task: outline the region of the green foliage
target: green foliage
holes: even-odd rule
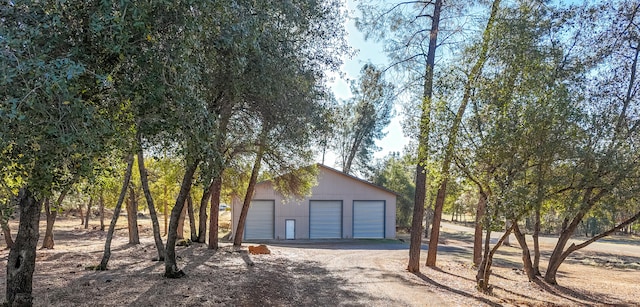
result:
[[[236,163],[240,161],[234,161],[234,164],[226,168],[223,174],[223,182],[221,192],[221,203],[231,204],[232,198],[235,197],[242,197],[246,193],[252,166],[250,163]]]
[[[159,211],[164,213],[164,204],[168,204],[168,210],[170,211],[173,207],[173,200],[178,196],[180,182],[184,173],[184,167],[180,161],[180,160],[173,157],[164,157],[162,158],[145,159],[145,166],[147,170],[150,188],[156,204]]]
[[[95,163],[112,148],[118,127],[115,123],[120,112],[110,112],[119,108],[118,104],[111,104],[106,95],[112,90],[105,72],[109,65],[97,66],[96,60],[105,49],[103,27],[108,21],[103,14],[110,14],[107,8],[82,2],[54,3],[40,3],[15,1],[1,7],[2,24],[0,28],[0,64],[3,76],[0,80],[0,114],[3,124],[0,130],[0,148],[3,152],[0,165],[9,172],[8,176],[30,187],[39,198],[49,194],[54,190],[64,190],[79,177],[92,177]],[[96,57],[87,57],[89,53]],[[87,29],[86,24],[93,25]]]
[[[340,1],[311,2],[303,1],[294,1],[276,5],[265,3],[243,3],[250,8],[251,16],[247,18],[248,29],[252,35],[251,45],[242,50],[243,69],[237,78],[243,91],[240,97],[230,96],[239,100],[229,100],[235,107],[231,119],[239,119],[240,123],[231,123],[225,144],[231,144],[235,153],[242,154],[241,161],[254,161],[249,158],[259,151],[263,151],[263,171],[275,178],[295,172],[311,164],[314,152],[311,145],[317,138],[317,132],[325,128],[323,113],[326,114],[325,71],[337,69],[340,62],[339,56],[347,49],[344,41],[343,14]],[[272,22],[276,18],[279,23]]]
[[[14,217],[15,208],[15,204],[12,204],[12,203],[11,199],[3,195],[0,203],[0,225],[4,226],[7,225],[8,221]]]
[[[301,168],[280,176],[278,176],[272,179],[275,189],[282,194],[285,200],[301,200],[311,195],[312,188],[317,185],[317,177],[319,173],[318,165],[313,165],[307,167]]]
[[[398,193],[396,204],[396,225],[400,227],[408,227],[411,225],[415,190],[415,168],[409,155],[401,156],[397,153],[392,153],[385,158],[376,169],[370,180],[376,184]]]
[[[559,64],[555,62],[553,46],[542,46],[547,32],[554,30],[549,27],[550,17],[545,11],[523,2],[518,5],[506,5],[499,11],[493,28],[488,36],[491,41],[483,72],[472,85],[475,93],[471,100],[472,114],[464,119],[466,127],[461,137],[462,148],[458,153],[458,165],[465,169],[467,176],[489,194],[489,203],[495,217],[520,217],[533,208],[536,191],[531,183],[532,166],[549,160],[550,150],[562,150],[567,143],[562,143],[560,131],[570,132],[572,120],[571,102],[563,92],[564,88],[554,74]],[[467,51],[475,54],[474,47]]]
[[[355,171],[359,171],[366,174],[370,171],[370,164],[374,152],[380,149],[374,143],[385,136],[384,128],[388,127],[392,114],[394,99],[394,88],[392,84],[384,80],[383,72],[371,64],[365,64],[361,70],[360,80],[351,83],[351,91],[354,96],[335,109],[334,146],[340,157],[340,163],[345,173],[351,173]]]
[[[19,181],[16,181],[8,175],[11,172],[4,170],[0,174],[0,225],[5,225],[14,215],[16,205],[15,200],[18,194],[19,187],[23,184]]]
[[[464,216],[468,215],[475,216],[476,212],[475,208],[476,208],[478,201],[477,192],[475,187],[471,189],[467,190],[460,190],[464,187],[458,186],[457,183],[455,188],[447,188],[447,196],[445,200],[445,204],[442,210],[452,215],[452,219],[459,221],[459,216],[464,215]]]
[[[477,81],[472,101],[473,113],[465,119],[466,128],[462,136],[463,146],[458,152],[458,164],[473,181],[490,193],[490,209],[497,219],[526,216],[536,208],[542,208],[543,230],[557,232],[563,223],[592,225],[588,229],[605,231],[637,212],[637,207],[627,210],[637,192],[637,185],[631,183],[638,174],[637,151],[629,149],[637,147],[637,97],[632,89],[638,85],[633,73],[637,63],[634,59],[638,49],[615,40],[602,40],[596,49],[590,48],[595,37],[611,36],[630,39],[624,31],[634,32],[638,29],[621,30],[621,26],[632,22],[619,13],[627,4],[620,2],[620,8],[540,6],[533,2],[524,1],[506,5],[501,9],[493,37],[484,72]],[[579,30],[590,24],[595,31],[585,35]]]

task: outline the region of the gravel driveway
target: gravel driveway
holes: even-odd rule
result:
[[[441,306],[446,305],[440,295],[427,288],[423,279],[406,271],[409,244],[394,240],[342,240],[340,241],[322,241],[270,242],[269,245],[275,255],[282,256],[294,261],[312,260],[328,270],[333,277],[345,281],[338,286],[345,293],[358,294],[342,298],[338,292],[332,302],[336,305],[397,306]],[[422,256],[426,256],[425,250]]]

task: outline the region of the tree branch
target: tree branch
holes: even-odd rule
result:
[[[635,215],[616,226],[584,242],[577,245],[574,242],[565,252],[565,254],[569,254],[572,252],[585,247],[594,242],[613,233],[618,230],[634,222],[640,218],[640,210]]]
[[[430,1],[406,1],[404,2],[400,2],[390,8],[390,9],[383,13],[378,16],[378,18],[380,18],[390,13],[396,9],[397,8],[404,5],[411,4],[417,4],[421,3],[425,5],[425,8],[428,4],[429,5],[434,3]]]
[[[396,66],[412,60],[418,57],[425,56],[427,55],[423,53],[418,53],[408,58],[392,63],[388,66],[382,70],[383,73],[392,68]]]

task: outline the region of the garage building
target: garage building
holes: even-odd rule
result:
[[[301,201],[293,200],[283,201],[283,196],[274,189],[271,181],[265,181],[257,184],[247,217],[244,233],[244,240],[321,239],[364,238],[395,238],[396,193],[384,188],[326,166],[319,164],[318,184],[312,188],[312,195]],[[234,232],[239,219],[242,203],[241,199],[233,199],[232,204],[232,228]]]

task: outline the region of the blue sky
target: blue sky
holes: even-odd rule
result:
[[[338,100],[351,98],[351,93],[349,89],[348,80],[353,80],[358,78],[361,67],[366,63],[370,62],[379,67],[385,67],[388,62],[381,43],[377,43],[373,41],[365,41],[363,34],[355,27],[354,17],[360,14],[353,0],[346,0],[349,17],[346,24],[346,28],[348,33],[347,40],[350,46],[355,49],[356,53],[352,58],[345,58],[341,70],[344,75],[343,79],[333,74],[335,80],[329,84]],[[375,154],[375,158],[381,158],[394,151],[402,151],[408,140],[403,134],[401,126],[402,114],[401,116],[399,102],[397,102],[395,116],[391,121],[390,125],[385,129],[387,133],[386,137],[378,141],[377,145],[383,149]],[[334,163],[335,157],[328,154],[325,164],[332,166],[336,166]]]

